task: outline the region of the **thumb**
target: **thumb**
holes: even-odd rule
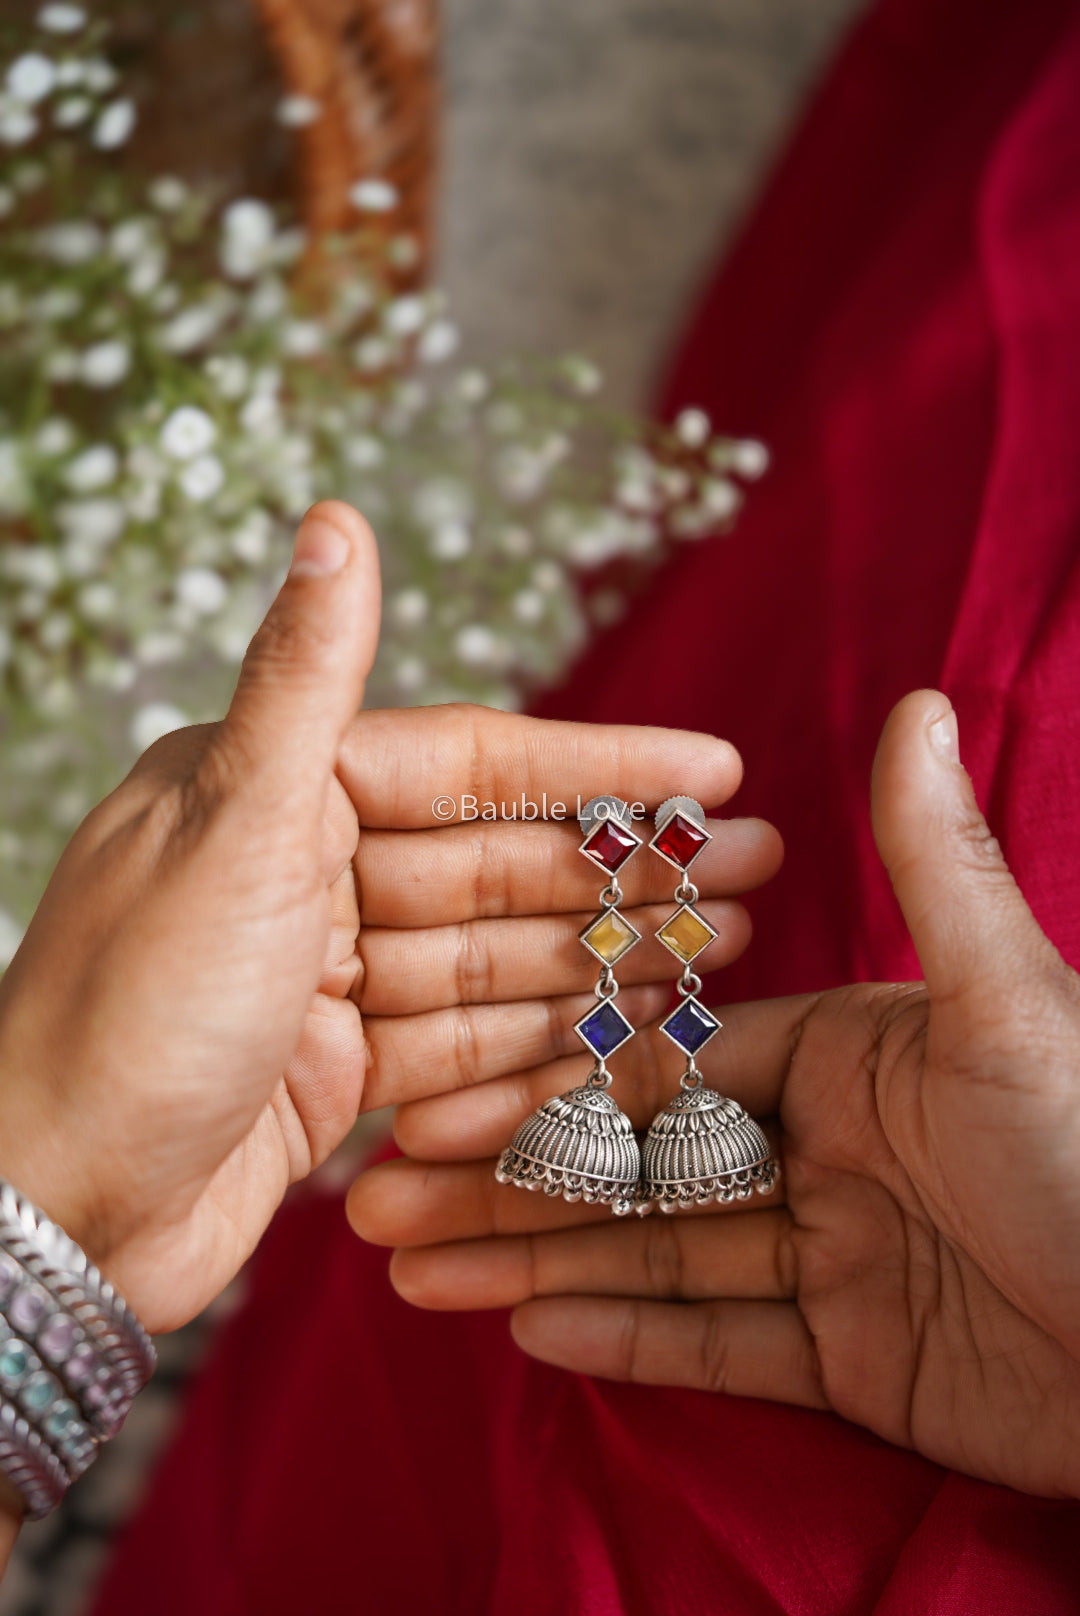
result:
[[[322,802],[344,731],[360,707],[377,647],[381,599],[377,548],[370,527],[352,507],[339,501],[322,501],[311,508],[300,525],[289,573],[246,655],[233,701],[220,729],[216,749],[226,757],[230,776],[281,802],[283,797],[311,796],[313,808]]]
[[[1031,981],[1033,962],[1056,954],[1032,915],[977,804],[969,776],[960,764],[957,717],[944,694],[923,690],[908,695],[896,706],[885,725],[873,769],[872,806],[875,838],[918,953],[931,1001],[973,999],[998,1005],[1014,1001],[1018,990]]]

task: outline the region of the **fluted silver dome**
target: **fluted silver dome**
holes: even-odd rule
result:
[[[665,1213],[713,1199],[720,1203],[749,1198],[755,1188],[764,1195],[773,1187],[779,1170],[763,1131],[739,1104],[711,1089],[700,1087],[680,1091],[652,1123],[643,1146],[640,1211],[647,1211],[654,1201]]]
[[[500,1159],[495,1175],[500,1182],[564,1197],[568,1202],[584,1201],[610,1204],[619,1216],[631,1210],[638,1192],[641,1161],[639,1148],[629,1120],[601,1087],[585,1086],[549,1099],[522,1124]]]

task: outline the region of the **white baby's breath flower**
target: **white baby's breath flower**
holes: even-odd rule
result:
[[[265,439],[276,435],[280,428],[281,420],[278,402],[272,394],[256,391],[244,404],[239,413],[240,424],[244,431],[255,438]]]
[[[349,465],[361,470],[371,469],[381,464],[385,458],[385,450],[383,445],[378,439],[366,434],[360,434],[347,440],[344,447],[344,458]]]
[[[562,361],[562,372],[571,389],[581,397],[590,397],[598,393],[603,384],[603,376],[598,367],[591,361],[579,355],[569,355]]]
[[[274,239],[276,224],[273,210],[264,202],[249,197],[233,201],[223,212],[220,259],[225,275],[240,280],[252,279],[268,261]]]
[[[323,110],[322,104],[313,97],[300,94],[292,94],[284,97],[279,101],[275,110],[276,119],[283,126],[289,128],[301,128],[308,127],[319,119]]]
[[[143,636],[135,646],[135,656],[138,663],[144,667],[166,666],[182,659],[185,653],[186,645],[184,638],[179,634],[165,631],[154,631]]]
[[[16,58],[8,68],[5,81],[8,93],[16,101],[28,107],[36,104],[50,95],[56,84],[56,67],[51,58],[40,52],[30,51]]]
[[[503,647],[499,638],[489,626],[477,623],[468,625],[458,632],[454,640],[454,647],[457,657],[468,666],[484,667],[496,665],[502,660]]]
[[[533,624],[539,621],[544,614],[545,608],[544,596],[534,588],[524,588],[514,595],[511,604],[515,617],[522,623]]]
[[[42,457],[51,458],[67,453],[75,443],[75,430],[70,421],[63,417],[55,416],[47,419],[41,424],[34,436],[33,443],[36,450]]]
[[[160,342],[167,351],[176,354],[186,354],[204,345],[217,333],[224,311],[218,306],[209,302],[192,305],[176,314],[160,332]]]
[[[162,499],[162,488],[160,482],[153,480],[146,480],[137,484],[128,494],[125,502],[128,513],[133,521],[144,524],[156,521],[160,514]]]
[[[175,176],[163,175],[155,178],[149,184],[147,194],[152,206],[162,213],[176,213],[183,207],[190,195],[189,189],[185,182]]]
[[[456,388],[458,395],[464,403],[474,405],[483,402],[490,390],[490,384],[487,377],[481,370],[469,369],[461,373],[457,380]]]
[[[84,62],[76,57],[62,60],[57,63],[57,75],[56,80],[58,88],[72,88],[82,85],[84,81]]]
[[[257,565],[266,559],[273,527],[272,519],[266,510],[257,509],[248,513],[243,522],[231,535],[231,549],[237,558],[251,565]]]
[[[61,580],[60,564],[54,552],[43,547],[17,546],[0,553],[5,575],[13,582],[25,585],[42,599],[56,588]]]
[[[115,614],[118,604],[118,597],[115,589],[111,584],[101,580],[95,580],[82,588],[76,597],[76,605],[83,618],[90,622],[101,624],[108,622]]]
[[[186,464],[177,479],[180,487],[189,500],[195,503],[203,503],[219,492],[225,481],[224,467],[218,457],[212,454],[203,454]]]
[[[113,150],[125,145],[135,128],[136,114],[134,102],[125,98],[113,102],[102,110],[95,124],[92,139],[94,146],[101,150]]]
[[[96,94],[107,94],[116,85],[118,77],[117,71],[109,61],[96,56],[84,62],[82,75],[85,85]]]
[[[176,596],[179,603],[197,616],[211,616],[220,611],[228,601],[228,587],[221,575],[208,568],[193,567],[182,570],[176,579]]]
[[[147,250],[131,264],[127,279],[127,288],[133,296],[141,298],[147,297],[159,287],[165,272],[167,262],[164,250],[155,247]]]
[[[86,122],[95,110],[95,104],[89,97],[80,94],[66,95],[55,104],[52,115],[57,128],[65,130],[77,128]]]
[[[446,561],[462,559],[469,552],[472,541],[468,527],[463,522],[445,521],[440,523],[434,528],[429,541],[428,549],[433,558]]]
[[[165,703],[150,703],[140,708],[135,714],[131,727],[131,740],[139,752],[146,750],[165,735],[187,726],[189,719],[180,709]]]
[[[34,301],[34,312],[45,322],[61,322],[71,318],[82,310],[83,304],[83,296],[75,287],[57,286],[49,289]]]
[[[460,479],[448,476],[428,478],[415,489],[412,498],[412,509],[416,519],[426,526],[434,526],[443,521],[465,522],[471,519],[473,512],[473,498],[467,485]]]
[[[428,309],[426,299],[417,294],[405,294],[392,299],[383,311],[383,321],[387,331],[396,337],[405,337],[416,334],[423,326],[427,318]]]
[[[348,194],[353,206],[363,212],[380,214],[392,211],[399,205],[400,197],[396,187],[383,179],[369,178],[358,182],[352,186]]]
[[[676,419],[674,428],[677,438],[685,447],[693,449],[701,448],[708,442],[712,429],[710,418],[703,410],[696,408],[688,408],[680,412]]]
[[[109,234],[108,247],[113,257],[123,262],[133,262],[143,253],[154,238],[156,227],[148,217],[131,217],[123,220],[115,226]]]
[[[64,471],[64,482],[73,492],[84,493],[99,490],[116,481],[120,467],[119,455],[110,444],[96,444],[87,448],[70,462]]]
[[[736,485],[727,478],[707,478],[702,485],[700,493],[702,509],[716,521],[723,521],[733,516],[739,507],[742,497]]]
[[[87,12],[82,6],[62,0],[55,1],[41,6],[36,17],[37,25],[44,30],[56,34],[72,34],[81,30],[87,23]]]
[[[370,374],[383,369],[389,365],[393,358],[393,349],[389,343],[377,336],[370,336],[357,343],[353,351],[353,357],[357,366],[362,372]]]
[[[440,319],[435,321],[421,334],[417,347],[418,358],[424,363],[437,364],[444,362],[457,350],[460,340],[460,334],[457,327],[450,320]]]
[[[41,232],[38,239],[45,254],[55,262],[72,267],[90,262],[102,252],[104,245],[104,235],[99,226],[91,220],[69,220],[52,225]]]
[[[93,345],[84,351],[80,364],[81,378],[86,386],[97,389],[105,389],[117,385],[128,373],[131,361],[131,350],[127,343],[119,339],[111,339]]]
[[[248,388],[250,381],[249,367],[243,358],[233,355],[213,355],[206,361],[205,368],[207,375],[211,378],[222,397],[233,400],[243,397]]]
[[[115,499],[99,498],[65,502],[57,506],[55,515],[60,530],[69,540],[104,549],[121,535],[126,525],[127,515],[123,503]]]
[[[294,358],[307,358],[318,354],[323,348],[325,336],[323,328],[319,321],[312,319],[288,321],[282,329],[280,339],[283,352]]]
[[[428,597],[421,589],[413,587],[400,590],[392,597],[389,606],[393,621],[403,627],[415,627],[422,623],[428,615],[429,605]]]
[[[563,568],[555,561],[549,559],[538,562],[533,568],[531,576],[535,587],[545,593],[552,594],[560,593],[566,585],[566,575]]]
[[[168,416],[161,429],[159,441],[164,452],[173,459],[181,461],[192,460],[210,449],[217,437],[217,429],[212,417],[198,406],[184,405],[176,409]]]
[[[768,468],[770,459],[768,448],[760,440],[740,440],[733,445],[731,459],[733,469],[740,475],[748,480],[755,480],[763,476]]]
[[[424,662],[416,657],[404,657],[396,664],[394,672],[394,681],[398,689],[407,694],[413,694],[422,687],[427,677],[427,668]]]
[[[31,111],[18,103],[0,104],[0,143],[9,147],[17,147],[25,144],[33,138],[38,131],[38,121]]]
[[[37,633],[38,643],[46,650],[56,652],[63,650],[71,640],[73,627],[70,615],[62,611],[54,611],[44,618],[39,625]]]

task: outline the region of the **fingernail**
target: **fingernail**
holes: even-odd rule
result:
[[[942,761],[952,765],[960,764],[960,757],[957,716],[951,708],[947,713],[933,722],[928,729],[928,737],[933,748]]]
[[[342,570],[349,556],[350,546],[348,539],[335,525],[318,516],[305,518],[298,532],[289,576],[293,578],[323,577],[335,574]]]

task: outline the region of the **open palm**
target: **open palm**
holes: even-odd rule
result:
[[[350,1211],[362,1233],[399,1246],[392,1269],[398,1289],[422,1306],[515,1306],[514,1334],[526,1351],[577,1371],[825,1406],[929,1457],[991,1480],[1050,1495],[1080,1494],[1080,1190],[1076,1068],[1080,1044],[1080,984],[1035,924],[982,820],[952,749],[953,721],[943,697],[920,692],[900,705],[884,733],[875,776],[875,832],[924,965],[926,984],[868,986],[720,1010],[726,1031],[702,1057],[707,1081],[773,1121],[785,1172],[776,1192],[752,1206],[617,1224],[593,1209],[514,1194],[493,1183],[490,1161],[452,1162],[447,1156],[494,1154],[512,1121],[566,1082],[554,1068],[404,1109],[397,1129],[403,1146],[419,1158],[383,1165],[355,1186]],[[670,1094],[676,1079],[652,1031],[623,1065],[620,1095],[640,1127]]]

